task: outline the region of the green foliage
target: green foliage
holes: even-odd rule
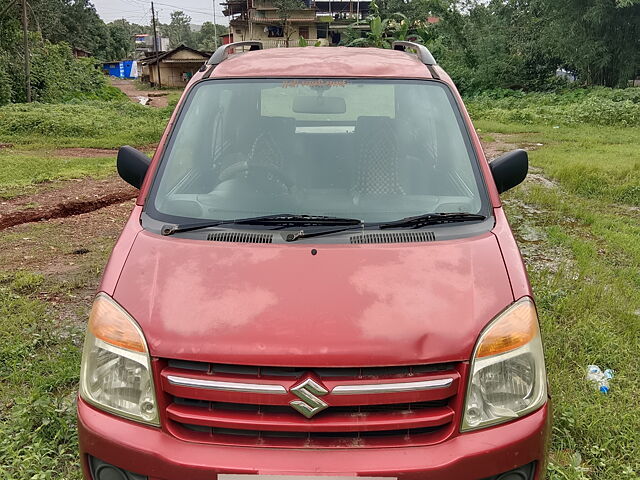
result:
[[[374,0],[370,5],[371,13],[366,20],[370,30],[362,37],[357,37],[350,40],[347,46],[358,47],[391,48],[393,40],[405,40],[410,26],[406,20],[406,16],[397,12],[390,14],[384,18],[380,16],[378,7]],[[354,27],[364,22],[358,21],[353,25]]]
[[[28,272],[0,273],[0,314],[3,320],[0,329],[0,396],[0,478],[21,480],[34,479],[75,479],[80,477],[77,453],[77,434],[75,426],[74,390],[77,382],[80,355],[79,340],[81,333],[79,326],[74,327],[55,325],[49,320],[50,316],[45,303],[34,298],[43,281],[41,275]]]
[[[32,55],[32,97],[35,101],[48,102],[64,101],[85,94],[98,94],[106,85],[105,77],[95,68],[93,59],[83,58],[74,58],[68,45],[61,43],[53,45],[46,41],[42,46],[35,49]]]
[[[135,145],[146,145],[158,142],[173,108],[153,109],[127,101],[71,101],[66,104],[51,105],[43,104],[17,104],[0,107],[0,139],[21,145],[37,145],[74,146],[111,148],[116,148],[126,144]]]
[[[300,0],[273,0],[273,6],[277,9],[277,13],[281,21],[283,28],[283,33],[288,47],[293,31],[290,20],[296,11],[306,8],[305,4]]]
[[[74,98],[110,99],[122,96],[108,86],[105,78],[96,67],[94,59],[86,58],[75,58],[72,54],[71,47],[64,43],[53,44],[47,41],[42,41],[35,34],[32,38],[31,61],[31,82],[32,100],[42,102],[54,102],[67,101]],[[12,102],[23,102],[26,98],[23,65],[23,58],[0,50],[0,82],[0,105]]]
[[[195,39],[194,40],[196,44],[194,48],[204,51],[210,52],[215,50],[216,45],[216,35],[219,36],[227,33],[228,29],[226,26],[217,24],[215,25],[211,22],[204,22],[201,27],[200,31],[194,35]],[[217,45],[219,46],[220,42],[218,37]]]
[[[0,51],[0,106],[7,104],[11,101],[12,91],[12,82],[7,68],[7,64],[9,63],[8,55],[5,53]]]
[[[162,33],[168,37],[170,41],[171,48],[175,48],[181,45],[194,47],[194,37],[190,26],[191,18],[182,11],[173,11],[171,14],[171,19],[170,23],[166,25],[162,25],[160,29]]]
[[[501,90],[488,91],[468,98],[466,105],[473,117],[493,120],[505,123],[539,124],[556,126],[563,125],[597,125],[640,126],[640,88],[617,89],[594,88],[592,89],[576,89],[563,93],[525,93],[521,91]]]
[[[43,38],[53,43],[65,42],[73,46],[87,50],[98,59],[106,60],[110,55],[109,51],[112,47],[110,34],[108,28],[98,15],[90,0],[30,0],[28,4],[32,7],[30,23],[33,30],[41,30]],[[15,18],[19,18],[19,8],[14,8],[9,11]]]
[[[408,24],[407,38],[418,41],[428,46],[462,91],[469,93],[495,88],[523,89],[528,91],[554,89],[565,82],[554,75],[559,66],[576,73],[581,84],[591,85],[621,86],[640,73],[640,2],[631,0],[571,0],[567,1],[549,0],[411,0],[386,0],[380,10],[381,20],[391,18],[394,12],[405,14]],[[430,16],[440,20],[434,24],[425,21]],[[396,36],[387,31],[385,39]],[[369,43],[358,39],[357,44]]]
[[[640,2],[629,0],[619,0],[615,2],[611,0],[538,0],[542,6],[546,21],[540,30],[540,45],[547,45],[572,70],[576,71],[583,82],[593,85],[623,86],[640,71]]]
[[[305,47],[309,46],[308,40],[303,37],[299,37],[298,46],[301,47]],[[315,42],[313,46],[316,47],[320,47],[321,45],[321,40],[320,42],[319,40]]]

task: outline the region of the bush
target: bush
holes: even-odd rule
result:
[[[640,88],[617,89],[599,88],[587,89],[575,88],[555,93],[529,93],[501,89],[487,91],[469,98],[466,103],[473,118],[483,118],[507,123],[512,122],[528,124],[567,125],[585,124],[619,126],[640,126]]]
[[[145,145],[158,142],[171,113],[171,108],[157,109],[143,106],[129,101],[110,101],[86,100],[75,98],[63,104],[13,104],[0,107],[0,138],[13,143],[24,144],[44,143],[49,144],[112,148],[125,144],[138,145]]]
[[[96,68],[95,59],[85,58],[75,58],[69,45],[65,43],[55,44],[36,38],[32,41],[31,70],[31,85],[32,97],[34,101],[49,103],[63,102],[76,98],[99,99],[110,99],[119,96],[109,87],[103,74]],[[0,106],[12,102],[22,102],[26,101],[24,70],[20,55],[0,51]]]

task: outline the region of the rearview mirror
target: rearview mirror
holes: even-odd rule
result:
[[[119,149],[117,160],[117,171],[121,178],[131,185],[139,189],[143,182],[151,160],[148,156],[132,147],[128,146],[124,146]]]
[[[522,183],[526,177],[528,172],[528,153],[524,150],[520,149],[505,154],[494,160],[490,164],[490,168],[499,193],[502,193]]]
[[[310,96],[298,96],[294,98],[293,105],[293,112],[297,113],[316,114],[344,114],[346,111],[346,103],[343,97]]]

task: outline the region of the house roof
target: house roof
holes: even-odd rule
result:
[[[253,51],[231,56],[216,67],[212,74],[213,77],[363,77],[410,78],[432,78],[428,68],[414,55],[399,51],[387,49],[340,47],[304,47],[302,48],[276,48]],[[439,69],[440,73],[445,73]]]
[[[161,61],[170,57],[176,53],[180,51],[189,51],[195,54],[199,55],[205,60],[209,58],[209,54],[208,56],[207,53],[191,48],[183,44],[175,48],[166,52],[162,53],[157,57],[155,55],[147,57],[141,61],[149,65],[155,64],[156,62]]]

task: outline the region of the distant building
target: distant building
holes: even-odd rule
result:
[[[348,0],[304,0],[300,9],[292,11],[288,20],[289,26],[289,41],[287,38],[282,19],[272,0],[225,0],[223,14],[230,18],[229,29],[233,41],[260,40],[265,48],[297,46],[300,37],[307,39],[308,44],[312,45],[317,42],[321,45],[336,45],[341,41],[342,33],[356,21],[365,19],[369,13],[370,1]],[[368,30],[368,25],[362,24],[354,27],[359,30]]]
[[[73,47],[72,50],[73,56],[77,58],[87,58],[92,56],[92,53],[88,51],[81,48],[75,47]]]
[[[147,34],[137,34],[133,36],[135,47],[135,51],[137,55],[143,57],[155,52],[156,48],[154,44],[154,39],[153,35]],[[165,52],[169,50],[170,42],[168,37],[157,36],[157,40],[158,52]]]
[[[157,56],[153,55],[140,60],[142,67],[142,80],[155,85],[161,84],[162,86],[181,87],[185,86],[186,84],[196,72],[210,57],[209,53],[196,50],[181,44],[179,47],[164,53]],[[158,65],[160,78],[158,78]]]

